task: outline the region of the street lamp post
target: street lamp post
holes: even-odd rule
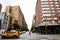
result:
[[[45,30],[47,34],[47,21],[46,23],[47,19],[46,17],[45,24]]]
[[[45,30],[47,34],[47,23],[45,23]]]

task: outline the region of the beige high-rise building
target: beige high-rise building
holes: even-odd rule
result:
[[[32,26],[35,27],[36,17],[36,15],[33,15]]]
[[[31,30],[31,31],[35,28],[36,24],[36,15],[33,15],[32,25]]]
[[[17,20],[19,25],[20,25],[22,29],[23,27],[23,22],[24,24],[23,20],[25,20],[24,17],[24,16],[20,8],[20,6],[6,6],[5,10],[6,14],[7,12],[9,16],[8,20],[9,19],[7,26],[9,27],[14,23],[15,20]],[[10,26],[9,26],[9,25],[10,25]]]

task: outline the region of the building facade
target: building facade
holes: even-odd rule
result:
[[[37,0],[35,11],[35,16],[37,17],[33,20],[37,20],[35,22],[35,27],[36,31],[35,29],[36,32],[45,33],[52,33],[50,34],[55,33],[60,33],[60,0]]]
[[[35,31],[36,21],[36,15],[33,15],[32,25],[31,30],[33,33]]]
[[[6,14],[7,12],[9,16],[8,20],[9,18],[8,26],[13,24],[15,20],[19,22],[18,23],[21,27],[22,29],[24,25],[23,25],[25,18],[24,20],[24,16],[20,8],[20,6],[6,6],[5,10]]]
[[[50,23],[60,23],[60,2],[59,4],[60,0],[37,0],[36,7],[35,11],[36,9],[36,25],[40,25],[42,23],[47,23],[45,22]]]
[[[7,20],[8,22],[8,17],[6,13],[5,12],[1,12],[0,15],[0,29],[2,29],[6,30]]]
[[[34,29],[36,20],[36,15],[33,15],[32,26]]]

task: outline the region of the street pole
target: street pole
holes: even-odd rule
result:
[[[45,27],[46,33],[47,35],[47,23],[45,23]]]
[[[46,23],[47,19],[46,17],[45,22],[45,30],[47,34],[47,21]]]

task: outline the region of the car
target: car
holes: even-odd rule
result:
[[[5,31],[6,30],[2,29],[0,30],[0,34],[4,33]]]
[[[23,31],[24,34],[26,31]]]
[[[12,30],[11,31],[3,33],[2,35],[1,33],[1,37],[2,39],[5,38],[19,38],[20,34],[18,31]]]
[[[21,31],[18,33],[23,34],[23,32]]]

